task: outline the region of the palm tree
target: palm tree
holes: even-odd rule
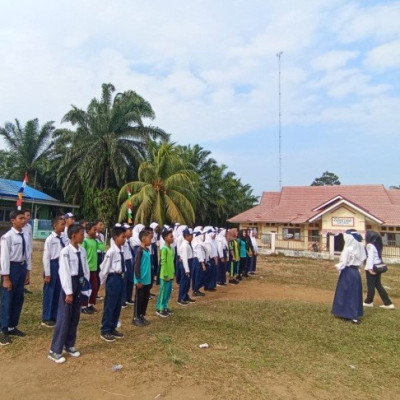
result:
[[[128,179],[132,179],[136,174],[136,170],[147,154],[147,144],[150,139],[167,139],[168,135],[162,129],[152,126],[145,126],[143,119],[154,119],[155,115],[151,105],[134,91],[128,91],[121,93],[117,93],[113,99],[114,86],[110,84],[102,84],[102,96],[100,101],[94,97],[85,111],[74,106],[63,118],[61,122],[68,122],[77,127],[75,132],[67,129],[60,129],[55,132],[55,137],[59,143],[59,156],[63,158],[59,170],[58,181],[62,183],[64,192],[73,193],[80,187],[85,186],[104,189],[120,187]]]
[[[164,223],[176,222],[189,225],[194,223],[195,217],[194,206],[195,202],[194,187],[193,183],[197,178],[197,174],[184,168],[184,165],[172,143],[163,143],[158,149],[154,146],[151,161],[145,161],[141,163],[138,172],[138,176],[139,180],[131,182],[123,186],[120,191],[118,200],[121,205],[119,219],[121,221],[126,219],[128,212],[128,202],[131,201],[135,224],[140,223],[148,224],[152,221],[157,221],[161,227]],[[132,196],[128,200],[128,191]]]
[[[30,178],[36,177],[37,187],[42,189],[41,184],[44,178],[42,171],[41,164],[49,157],[53,144],[51,137],[55,129],[53,121],[49,121],[40,128],[38,119],[29,120],[23,128],[17,118],[14,124],[9,122],[5,124],[4,128],[0,128],[0,134],[4,139],[9,149],[9,155],[13,161],[13,168],[8,177],[14,179],[22,179],[26,171]]]

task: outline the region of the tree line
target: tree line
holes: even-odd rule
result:
[[[50,121],[40,125],[38,119],[29,120],[23,126],[17,118],[14,123],[8,122],[0,129],[0,133],[8,148],[0,151],[0,167],[4,178],[20,180],[27,171],[32,186],[60,200],[80,206],[81,217],[90,220],[101,218],[109,225],[118,220],[127,220],[129,206],[131,208],[134,222],[147,224],[154,220],[161,224],[174,222],[203,225],[212,224],[225,225],[228,218],[253,206],[257,201],[250,186],[242,183],[240,179],[223,164],[219,164],[211,156],[211,152],[196,144],[183,146],[171,141],[170,134],[158,127],[145,123],[156,118],[150,103],[133,90],[117,93],[114,86],[109,83],[102,85],[101,99],[93,98],[85,110],[72,105],[60,122],[69,124],[71,128],[56,128],[55,123]]]

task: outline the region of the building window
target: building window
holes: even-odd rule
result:
[[[301,240],[300,229],[296,228],[283,228],[283,239],[286,240]]]
[[[386,246],[400,246],[400,233],[381,233],[383,245]]]
[[[312,241],[318,241],[319,239],[319,230],[312,230],[310,231],[309,232],[309,240]]]

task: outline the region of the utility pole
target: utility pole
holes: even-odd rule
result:
[[[281,143],[282,139],[281,134],[281,57],[283,53],[283,51],[279,51],[276,55],[278,58],[278,69],[279,73],[278,80],[278,96],[279,112],[278,110],[279,123],[278,121],[279,126],[278,131],[279,129],[279,188],[281,191],[282,185],[282,164]]]

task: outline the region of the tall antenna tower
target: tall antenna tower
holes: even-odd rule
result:
[[[283,51],[279,51],[276,55],[278,58],[278,69],[279,73],[278,82],[278,99],[279,109],[278,113],[279,119],[278,125],[279,123],[279,177],[279,188],[281,191],[282,185],[282,163],[281,144],[282,140],[281,133],[281,57],[283,53]]]

